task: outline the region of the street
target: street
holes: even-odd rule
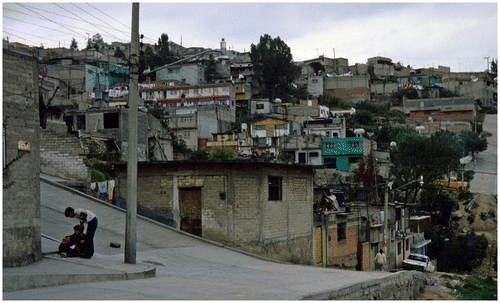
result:
[[[393,274],[388,272],[360,272],[310,266],[293,265],[267,261],[224,248],[213,245],[179,233],[140,218],[137,222],[137,263],[146,263],[156,265],[156,277],[145,279],[64,285],[9,292],[3,292],[3,300],[197,300],[283,300],[298,299],[313,293],[318,293],[365,281],[382,278]],[[120,248],[111,248],[108,243],[115,242],[124,243],[125,227],[125,213],[46,183],[41,182],[41,211],[42,233],[55,239],[60,239],[70,232],[77,220],[64,217],[64,210],[67,206],[80,207],[94,211],[100,219],[95,238],[96,253],[118,260],[124,260],[124,245]]]
[[[498,157],[497,150],[497,115],[486,115],[483,125],[483,130],[492,134],[492,136],[487,137],[488,146],[487,150],[478,153],[475,161],[472,161],[466,165],[465,170],[473,170],[475,173],[473,179],[470,183],[470,191],[474,193],[497,194],[497,183],[498,179],[497,172],[497,161]]]

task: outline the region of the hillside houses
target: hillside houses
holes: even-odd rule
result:
[[[349,66],[347,58],[318,58],[296,63],[302,66],[302,73],[295,83],[308,92],[308,99],[289,101],[263,99],[248,54],[227,50],[223,39],[219,49],[173,47],[181,59],[144,73],[146,80],[139,84],[139,140],[138,149],[141,192],[139,204],[141,212],[182,230],[280,260],[363,270],[374,270],[373,255],[382,247],[386,248],[392,268],[399,268],[403,259],[411,252],[425,252],[428,241],[423,237],[422,226],[429,218],[410,215],[407,205],[391,201],[387,214],[373,197],[359,189],[359,199],[350,202],[340,198],[346,195],[331,182],[333,175],[350,176],[363,158],[373,152],[375,143],[362,135],[351,137],[346,121],[356,110],[338,110],[319,104],[316,97],[329,95],[351,103],[388,100],[392,93],[411,87],[417,88],[422,96],[429,91],[428,98],[404,101],[404,111],[408,118],[430,123],[429,116],[443,128],[450,119],[455,124],[474,125],[477,99],[484,105],[496,104],[496,82],[481,73],[471,74],[451,73],[447,67],[415,70],[383,57],[368,58],[367,63]],[[127,54],[129,44],[115,44],[96,51],[43,50],[38,56],[45,60],[38,65],[40,95],[42,100],[41,171],[77,179],[87,186],[93,176],[84,161],[96,155],[113,157],[105,159],[117,169],[117,200],[110,202],[119,205],[126,199],[126,171],[128,131],[129,68],[121,58],[111,58],[117,49]],[[217,146],[233,150],[240,157],[230,163],[188,159],[190,152],[203,151],[212,152]],[[455,98],[438,98],[443,88],[464,96]],[[174,148],[176,139],[186,144],[185,156]],[[196,213],[190,213],[190,202],[195,201]],[[161,117],[153,117],[153,111],[161,111]],[[388,222],[384,231],[384,215]]]

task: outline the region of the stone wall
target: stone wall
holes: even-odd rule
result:
[[[83,182],[86,188],[90,188],[90,169],[83,162],[86,156],[79,156],[88,152],[81,143],[79,138],[75,137],[74,135],[62,134],[47,130],[41,130],[41,137],[40,153],[41,161],[41,172],[50,175],[66,179]]]
[[[39,151],[40,137],[40,129],[38,99],[38,66],[36,58],[3,49],[3,157],[4,161],[3,182],[3,267],[13,267],[26,265],[41,259],[40,194],[40,184],[39,180],[40,166],[40,155]]]
[[[346,286],[339,289],[309,295],[302,298],[304,300],[413,300],[424,290],[424,280],[422,272],[410,271],[402,271],[390,276],[379,279],[363,282]]]

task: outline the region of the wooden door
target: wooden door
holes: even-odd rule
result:
[[[180,211],[180,229],[187,232],[202,237],[202,230],[201,209],[202,205],[201,200],[201,188],[187,188],[185,189],[180,189],[180,199],[179,203]]]
[[[323,250],[322,243],[322,228],[323,227],[320,226],[316,227],[315,237],[316,239],[316,263],[317,265],[322,264],[323,258],[323,253],[322,255]]]

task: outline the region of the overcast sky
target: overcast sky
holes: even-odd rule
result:
[[[155,44],[162,33],[168,34],[170,40],[186,47],[220,48],[221,38],[225,38],[228,48],[238,51],[249,51],[252,43],[257,44],[261,35],[268,34],[274,38],[278,36],[290,47],[295,61],[301,61],[316,58],[321,55],[331,58],[346,58],[350,64],[365,63],[369,57],[382,56],[415,68],[449,66],[453,72],[484,71],[492,59],[497,59],[497,2],[481,3],[329,3],[296,2],[280,3],[251,2],[207,3],[140,2],[140,32],[146,37],[143,42]],[[69,47],[72,37],[76,39],[79,49],[85,48],[87,37],[100,33],[107,43],[115,41],[125,42],[130,41],[131,3],[66,2],[44,3],[19,2],[15,3],[3,3],[3,38],[35,46],[43,44],[45,48],[61,46]]]

